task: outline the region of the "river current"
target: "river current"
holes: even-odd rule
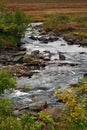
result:
[[[74,84],[78,82],[78,79],[82,77],[86,72],[87,74],[87,49],[86,47],[82,47],[78,45],[68,45],[66,41],[64,41],[62,37],[58,37],[60,38],[58,40],[53,42],[43,43],[38,40],[34,40],[30,39],[30,37],[32,34],[32,32],[30,28],[28,28],[26,32],[25,37],[21,40],[25,42],[26,43],[22,46],[24,47],[28,50],[26,52],[27,54],[31,54],[31,52],[35,50],[39,50],[42,54],[44,51],[48,51],[52,54],[50,62],[49,60],[45,68],[35,71],[38,71],[38,73],[35,73],[31,78],[27,78],[23,77],[17,79],[18,86],[30,84],[30,91],[28,92],[22,92],[18,90],[15,90],[13,93],[9,94],[9,97],[14,100],[17,104],[24,105],[22,106],[32,105],[46,101],[48,105],[52,106],[54,105],[58,105],[59,103],[54,93],[54,89],[59,86],[64,87],[70,84]],[[34,37],[40,37],[38,29],[34,29],[34,34],[33,32]],[[60,60],[59,57],[59,52],[60,52],[65,56],[65,60]],[[33,28],[34,27],[38,24],[32,24]],[[36,99],[35,101],[31,100],[35,98]],[[48,37],[46,34],[45,37]]]

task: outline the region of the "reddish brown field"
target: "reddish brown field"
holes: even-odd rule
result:
[[[82,15],[85,14],[83,15],[87,15],[87,2],[64,2],[66,3],[62,2],[56,2],[52,3],[54,2],[42,3],[43,2],[39,3],[34,3],[34,2],[32,3],[8,3],[6,4],[6,8],[9,10],[14,10],[16,8],[23,9],[28,15],[32,15],[35,20],[44,20],[44,17],[43,16],[47,14],[74,14],[78,15],[76,14],[80,15],[78,14]]]

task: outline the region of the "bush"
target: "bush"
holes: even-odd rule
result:
[[[72,85],[67,88],[62,90],[62,93],[60,93],[60,89],[55,91],[57,96],[58,96],[58,99],[62,100],[62,101],[64,104],[63,111],[62,109],[60,120],[58,123],[58,124],[60,128],[60,130],[64,129],[65,130],[87,130],[87,96],[84,94],[87,94],[87,77],[84,79],[80,80],[80,82],[76,85]]]
[[[3,99],[0,99],[0,116],[4,116],[3,117],[7,116],[11,116],[12,114],[12,112],[10,108],[11,100],[5,98],[1,98]]]
[[[45,112],[40,112],[39,115],[40,121],[41,121],[43,125],[42,124],[43,129],[52,130],[56,130],[56,124],[50,115],[49,115]]]
[[[19,42],[21,37],[24,36],[24,33],[26,29],[27,28],[31,18],[26,16],[24,12],[22,10],[16,9],[15,8],[14,12],[6,10],[4,6],[2,9],[1,7],[0,14],[0,39],[5,39],[4,40],[4,41],[2,40],[2,42],[0,44],[2,44],[6,45],[7,42],[11,43],[11,45],[16,46],[18,42]]]
[[[12,76],[11,72],[6,70],[2,70],[4,71],[0,71],[0,94],[4,92],[5,89],[12,89],[16,87],[16,78]]]

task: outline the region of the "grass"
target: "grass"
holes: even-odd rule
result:
[[[47,14],[46,16],[46,13],[44,17],[49,18],[44,22],[43,27],[46,31],[51,31],[57,33],[59,32],[61,34],[67,33],[80,35],[81,36],[87,36],[87,16],[83,15],[79,16],[81,15],[66,14]]]
[[[50,15],[51,16],[55,15],[56,17],[59,16],[63,16],[67,17],[66,16],[70,17],[70,22],[65,24],[65,26],[62,22],[62,25],[58,26],[57,21],[56,19],[55,23],[54,28],[51,22],[53,21],[51,21],[44,27],[48,26],[47,28],[52,26],[53,29],[51,30],[55,31],[55,26],[57,31],[58,29],[56,28],[61,28],[63,30],[64,28],[64,32],[66,30],[68,30],[72,28],[72,32],[71,33],[80,35],[87,36],[87,22],[86,24],[87,18],[87,0],[56,0],[25,0],[26,1],[22,0],[3,0],[3,2],[6,6],[6,9],[9,10],[15,10],[13,9],[18,8],[24,10],[27,15],[32,16],[32,20],[35,21],[47,21],[47,23],[50,19]],[[53,22],[54,24],[54,21]]]
[[[25,14],[31,15],[33,15],[31,16],[35,19],[33,20],[39,21],[46,20],[46,18],[44,18],[44,14],[56,14],[54,13],[61,14],[81,14],[79,15],[83,14],[81,15],[86,14],[87,16],[87,0],[72,0],[74,1],[68,0],[24,0],[26,1],[22,0],[3,0],[3,4],[5,4],[7,9],[10,10],[12,10],[16,8],[20,8],[24,10],[27,13]],[[50,4],[47,4],[48,3]]]

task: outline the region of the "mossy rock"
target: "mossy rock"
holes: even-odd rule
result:
[[[31,63],[36,59],[31,56],[27,54],[25,56],[24,54],[23,61],[23,62],[27,63]]]
[[[38,58],[32,57],[31,55],[25,54],[27,55],[24,55],[23,59],[23,63],[26,63],[34,65],[39,65],[40,62]]]

